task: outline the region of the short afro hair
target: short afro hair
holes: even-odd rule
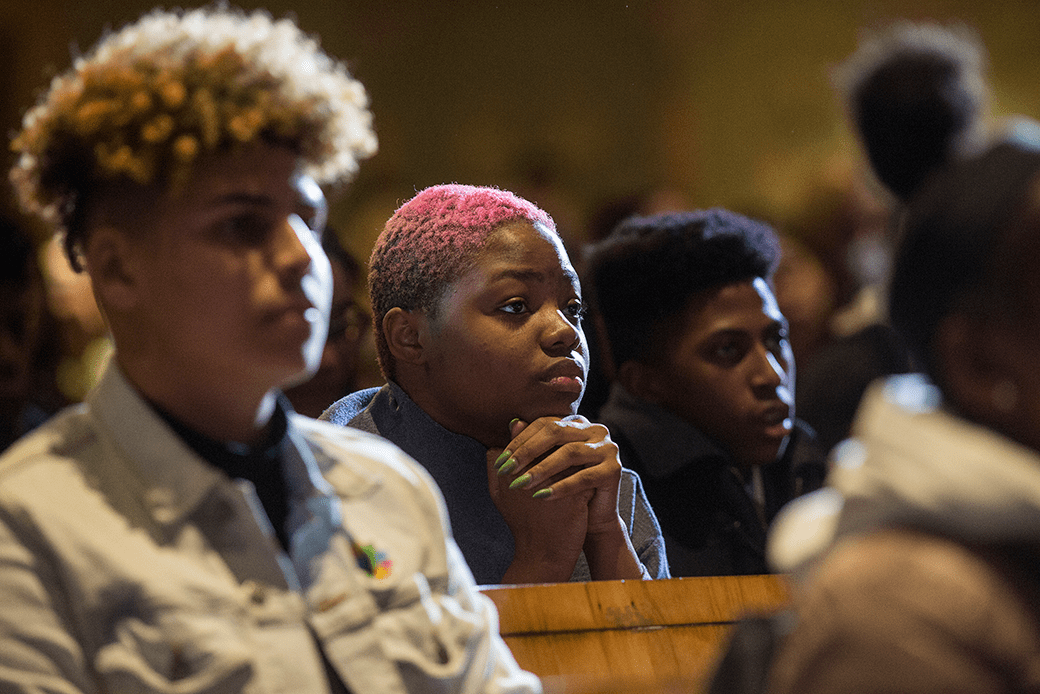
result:
[[[386,378],[394,379],[396,368],[382,328],[382,321],[387,312],[396,307],[409,311],[418,311],[435,320],[439,302],[445,291],[469,269],[495,229],[505,224],[519,220],[539,224],[555,234],[555,225],[548,213],[513,193],[494,188],[444,183],[424,189],[400,207],[388,221],[376,242],[369,263],[369,287],[379,362]]]
[[[65,73],[55,78],[36,106],[28,111],[12,146],[19,158],[10,175],[23,208],[65,235],[65,247],[74,268],[79,269],[78,249],[83,239],[85,210],[106,185],[163,186],[185,178],[200,155],[261,141],[287,146],[298,152],[308,172],[321,184],[343,181],[355,174],[359,160],[374,154],[377,145],[365,90],[341,64],[326,54],[289,19],[274,20],[262,10],[248,13],[219,6],[192,10],[154,11],[103,39]]]
[[[779,240],[772,228],[765,224],[723,209],[715,208],[710,210],[677,212],[630,218],[621,222],[605,240],[586,248],[584,281],[594,309],[601,320],[615,369],[630,360],[645,361],[655,355],[671,324],[686,309],[693,294],[760,277],[770,281],[780,258]]]
[[[855,53],[844,62],[836,74],[837,86],[844,92],[849,111],[878,180],[902,201],[906,202],[932,172],[954,159],[979,150],[987,92],[985,80],[986,53],[978,37],[966,27],[900,21],[882,31],[867,35]]]

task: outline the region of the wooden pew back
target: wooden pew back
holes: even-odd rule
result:
[[[498,607],[501,634],[522,667],[542,677],[548,692],[680,692],[699,691],[710,674],[733,623],[745,614],[773,611],[789,604],[789,592],[782,576],[728,576],[641,581],[604,581],[514,586],[486,586],[481,589]]]

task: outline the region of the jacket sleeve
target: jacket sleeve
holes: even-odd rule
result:
[[[24,538],[12,530],[16,526],[5,512],[0,517],[0,647],[0,692],[42,692],[66,694],[95,691],[80,645],[72,633],[64,599],[53,589],[60,584],[53,568],[46,560],[42,552],[33,553],[29,532]]]
[[[498,612],[493,602],[479,591],[468,565],[452,536],[446,506],[435,482],[420,465],[414,466],[425,481],[425,489],[429,502],[438,516],[447,564],[446,609],[460,608],[474,617],[480,624],[477,636],[470,641],[470,664],[459,692],[466,694],[540,694],[542,687],[538,677],[521,669],[499,633]]]
[[[470,669],[468,681],[461,690],[465,692],[485,692],[489,694],[539,694],[542,690],[540,680],[534,675],[521,669],[499,634],[498,614],[493,602],[477,590],[475,583],[460,551],[449,537],[448,544],[450,572],[453,577],[454,595],[460,604],[479,616],[486,626],[481,635],[476,655],[476,666]]]
[[[413,546],[413,557],[401,557],[393,569],[399,582],[393,596],[381,596],[382,614],[376,618],[381,650],[402,677],[405,691],[439,692],[455,694],[541,694],[541,681],[533,674],[522,670],[499,634],[498,613],[491,599],[479,592],[471,572],[453,538],[446,506],[438,487],[425,468],[385,441],[380,440],[381,448],[369,450],[381,461],[379,490],[350,508],[349,514],[366,512],[373,531],[380,532],[384,540],[400,547]],[[394,539],[403,529],[410,537]]]
[[[1030,690],[1038,685],[1037,655],[1040,639],[1032,610],[990,567],[959,545],[935,538],[922,540],[910,533],[891,532],[857,541],[840,549],[820,566],[808,591],[799,603],[797,626],[784,645],[772,668],[769,692],[803,694],[889,692],[920,694],[939,692],[972,694]]]
[[[637,473],[627,468],[623,468],[619,498],[619,509],[622,513],[634,548],[640,561],[644,579],[658,579],[671,578],[663,535],[656,515],[647,498],[640,478]]]

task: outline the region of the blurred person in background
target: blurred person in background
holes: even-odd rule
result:
[[[29,235],[15,218],[0,217],[0,342],[0,451],[4,450],[18,438],[42,423],[51,415],[67,403],[57,386],[57,365],[59,353],[54,319],[48,308],[45,288],[36,250]]]
[[[823,454],[815,447],[812,432],[794,417],[795,363],[789,340],[789,326],[773,295],[771,281],[781,253],[778,238],[768,225],[721,208],[628,218],[604,240],[587,248],[584,279],[603,328],[604,350],[616,365],[616,377],[599,415],[621,449],[621,460],[640,474],[662,526],[673,576],[767,574],[765,557],[766,529],[781,506],[797,495],[819,488],[824,475]]]
[[[322,246],[332,265],[333,294],[329,332],[318,369],[311,378],[284,391],[297,413],[316,418],[335,401],[359,388],[363,372],[361,360],[371,354],[364,350],[364,341],[371,333],[371,317],[362,302],[365,298],[363,269],[360,264],[344,246],[335,229],[327,228],[323,239]]]
[[[1040,691],[1040,339],[1040,139],[1036,125],[992,129],[985,120],[984,52],[976,38],[963,28],[901,23],[867,38],[848,64],[858,128],[876,174],[901,202],[887,306],[890,319],[923,372],[875,382],[864,397],[848,440],[835,449],[826,488],[791,503],[778,517],[769,544],[771,565],[795,578],[796,623],[774,661],[767,690],[778,693],[937,692],[990,693]]]

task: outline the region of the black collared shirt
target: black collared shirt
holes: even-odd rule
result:
[[[273,527],[281,546],[288,551],[289,541],[286,525],[289,510],[288,487],[282,471],[282,461],[287,440],[288,414],[292,409],[286,398],[279,395],[264,438],[254,446],[216,440],[193,429],[153,403],[152,407],[196,454],[234,479],[246,480],[253,484],[257,495]]]

